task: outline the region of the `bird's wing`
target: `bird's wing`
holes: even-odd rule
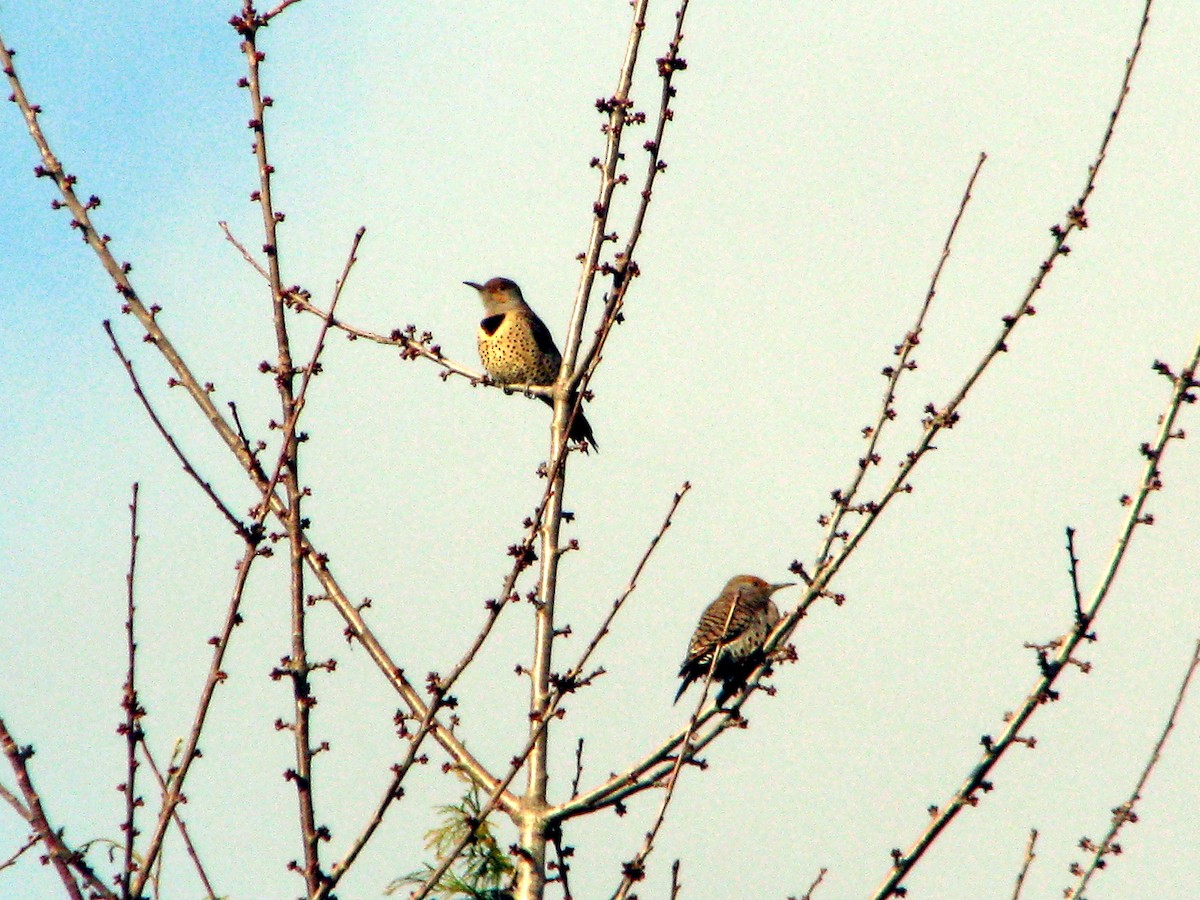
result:
[[[709,605],[702,616],[689,650],[689,661],[694,661],[707,656],[716,648],[717,644],[727,644],[745,632],[751,622],[752,614],[744,603],[737,602],[731,618],[728,604],[718,600]]]
[[[542,353],[558,357],[559,351],[549,330],[536,314],[531,314],[530,326],[532,334],[539,349]]]

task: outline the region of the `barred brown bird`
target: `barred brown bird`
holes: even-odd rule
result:
[[[731,578],[717,598],[706,608],[692,637],[686,658],[678,674],[684,680],[675,697],[675,703],[693,681],[706,679],[715,653],[719,652],[712,679],[723,683],[716,701],[719,707],[745,685],[748,675],[764,661],[763,644],[781,616],[771,594],[794,583],[769,584],[756,576],[741,575]]]
[[[508,278],[493,278],[482,285],[467,281],[463,283],[477,290],[485,308],[485,316],[480,323],[477,337],[478,351],[484,367],[493,380],[503,385],[514,384],[552,385],[557,378],[562,359],[549,330],[524,300],[519,286]],[[569,433],[570,439],[599,448],[589,423],[581,410],[576,415]],[[553,400],[543,396],[542,401],[553,407]]]

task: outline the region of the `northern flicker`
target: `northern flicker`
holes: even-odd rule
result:
[[[484,367],[493,380],[503,385],[514,384],[552,385],[557,378],[562,358],[547,327],[524,300],[519,286],[508,278],[491,278],[483,286],[469,281],[463,283],[477,290],[485,308],[485,317],[481,320],[477,336],[478,351]],[[570,428],[569,438],[598,449],[590,424],[580,409]],[[553,401],[547,397],[540,397],[548,405],[553,406]]]
[[[713,670],[713,680],[723,682],[717,701],[720,707],[743,686],[752,670],[764,661],[763,644],[781,616],[770,595],[792,583],[769,584],[756,576],[740,575],[730,579],[717,599],[706,608],[692,637],[685,660],[678,675],[684,680],[675,697],[675,703],[693,681],[706,679],[715,653],[719,653]]]

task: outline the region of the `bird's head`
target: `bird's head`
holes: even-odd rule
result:
[[[497,277],[489,280],[482,285],[468,281],[462,282],[477,291],[488,314],[492,315],[509,311],[515,308],[525,305],[520,288],[515,282],[507,278]]]
[[[741,602],[754,606],[765,605],[776,591],[794,585],[794,583],[781,583],[771,584],[756,576],[740,575],[730,579],[725,588],[725,593],[738,595]]]

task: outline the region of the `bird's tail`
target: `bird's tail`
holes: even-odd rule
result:
[[[578,442],[590,444],[593,449],[598,453],[598,446],[591,426],[581,409],[576,415],[572,423],[569,434],[569,438]]]
[[[568,436],[570,440],[583,444],[590,444],[592,449],[598,452],[598,445],[591,426],[581,408],[577,413],[571,424]],[[553,407],[553,399],[543,396],[539,398],[549,406]]]
[[[694,675],[690,673],[683,676],[683,680],[677,692],[673,701],[673,705],[675,705],[694,679]]]
[[[673,705],[677,703],[680,698],[694,680],[695,681],[707,672],[707,665],[702,661],[692,659],[688,659],[682,665],[679,672],[679,677],[683,680],[673,701]]]

